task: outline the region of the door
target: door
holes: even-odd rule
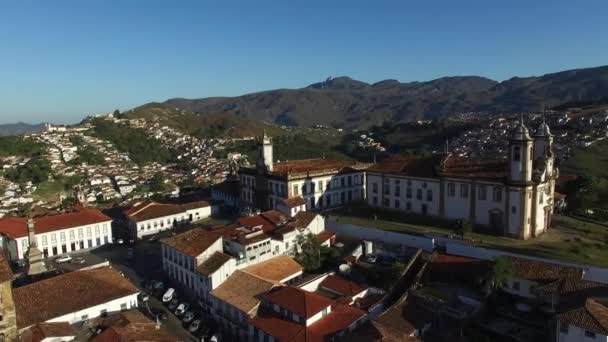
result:
[[[492,209],[494,210],[490,210],[489,216],[489,220],[490,226],[494,232],[502,233],[503,231],[503,212],[497,209]]]

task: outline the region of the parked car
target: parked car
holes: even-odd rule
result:
[[[201,325],[201,321],[199,320],[194,320],[190,326],[188,330],[193,333],[199,330],[199,329]]]
[[[189,311],[185,313],[182,319],[182,320],[184,323],[188,323],[194,320],[195,315],[194,314],[192,311]]]
[[[173,298],[175,294],[175,290],[173,288],[169,288],[164,294],[162,298],[162,301],[166,303],[171,301]]]
[[[84,264],[86,262],[84,258],[80,257],[77,257],[72,259],[71,263],[78,264]]]
[[[168,309],[172,311],[176,309],[179,304],[178,299],[176,298],[172,300],[171,301],[168,305]]]
[[[158,319],[162,321],[167,320],[168,317],[166,313],[165,312],[161,312],[156,315],[156,316]]]
[[[121,244],[125,243],[124,242],[124,240],[122,239],[116,239],[116,243]]]
[[[59,257],[55,259],[55,262],[58,263],[66,263],[71,261],[72,259],[69,255],[65,255],[60,257]]]
[[[374,263],[376,262],[378,258],[377,255],[373,254],[369,254],[368,256],[367,254],[366,261],[370,263]]]
[[[143,292],[139,294],[139,299],[144,302],[148,301],[149,299],[149,295],[147,293],[143,293]]]
[[[189,304],[187,303],[183,303],[179,304],[175,311],[175,315],[178,316],[180,316],[184,314],[189,308]]]
[[[147,241],[151,242],[155,242],[159,240],[160,239],[160,235],[155,235],[153,236]]]

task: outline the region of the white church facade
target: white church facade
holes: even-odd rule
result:
[[[531,137],[528,129],[521,120],[509,136],[509,151],[507,159],[483,160],[455,156],[450,153],[439,154],[426,158],[393,157],[374,165],[367,170],[367,201],[370,206],[441,218],[447,220],[465,220],[477,226],[484,227],[494,233],[517,238],[526,239],[538,236],[548,229],[553,211],[553,194],[558,171],[554,166],[554,157],[552,149],[553,138],[547,124],[543,122]]]

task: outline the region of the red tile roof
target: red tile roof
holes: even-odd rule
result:
[[[285,255],[279,255],[262,262],[247,267],[241,270],[243,271],[263,279],[275,282],[279,282],[289,277],[292,277],[303,272],[303,267],[295,261],[292,257]]]
[[[369,287],[365,284],[359,284],[352,281],[344,278],[340,276],[332,275],[328,275],[318,286],[322,288],[327,289],[340,295],[345,296],[351,297],[359,294],[366,290]]]
[[[96,209],[90,208],[81,208],[74,211],[60,214],[35,217],[34,221],[35,227],[34,229],[37,234],[43,233],[76,227],[112,221],[112,219]],[[4,233],[14,239],[27,236],[27,218],[23,217],[5,217],[0,220],[0,233]]]
[[[51,323],[50,322],[46,323],[41,323],[37,324],[26,330],[22,332],[14,342],[40,342],[46,339],[50,339],[58,337],[75,337],[76,333],[72,326],[67,322],[55,322]]]
[[[561,323],[564,323],[576,326],[586,330],[591,331],[603,335],[608,335],[608,307],[594,299],[588,298],[583,306],[562,313],[557,316]]]
[[[300,196],[295,196],[297,197],[292,197],[285,199],[284,199],[280,202],[285,205],[285,206],[289,208],[293,208],[301,206],[306,204],[305,200]]]
[[[323,243],[332,238],[336,235],[334,232],[328,231],[326,230],[321,232],[316,235],[316,239],[321,243]]]
[[[130,310],[110,316],[99,325],[106,328],[100,335],[93,338],[91,342],[113,342],[117,341],[132,342],[176,342],[180,340],[170,334],[162,328],[157,330],[156,323],[144,316],[140,311],[134,310]]]
[[[209,277],[233,257],[228,255],[221,252],[216,251],[200,265],[197,267],[197,271]]]
[[[323,317],[311,325],[307,327],[303,325],[279,316],[269,310],[261,310],[258,314],[252,321],[253,325],[267,334],[282,342],[323,342],[330,336],[335,334],[347,328],[356,321],[362,318],[366,313],[362,310],[351,306],[334,303],[332,310],[327,316]]]
[[[20,329],[58,317],[138,293],[139,291],[131,282],[110,267],[102,267],[89,270],[76,271],[67,273],[13,289],[13,295],[17,316],[17,327]]]
[[[315,293],[306,291],[292,286],[277,287],[264,295],[264,299],[271,303],[275,304],[305,319],[309,319],[310,318],[324,309],[332,305],[334,301]]]
[[[349,160],[310,159],[305,159],[303,160],[297,160],[273,163],[273,171],[269,172],[270,176],[287,177],[296,177],[294,178],[304,177],[309,174],[313,173],[318,174],[325,174],[348,173],[366,169],[370,164]],[[254,168],[242,168],[238,171],[253,174],[257,174],[257,170]]]
[[[166,238],[161,240],[161,243],[171,247],[184,254],[193,257],[197,257],[208,249],[212,245],[222,237],[220,233],[200,228],[195,228],[172,237]]]
[[[484,160],[462,157],[450,156],[446,158],[444,154],[437,154],[428,157],[393,156],[368,168],[368,172],[401,175],[405,176],[431,178],[441,176],[448,177],[484,179],[494,181],[502,181],[506,179],[507,173],[507,165],[505,161],[501,160]]]

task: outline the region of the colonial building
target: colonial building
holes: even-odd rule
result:
[[[93,269],[70,272],[13,289],[13,297],[16,309],[17,317],[16,321],[18,330],[22,332],[35,325],[42,323],[56,323],[65,322],[73,324],[115,312],[126,310],[137,307],[139,290],[124,277],[110,267],[103,267]]]
[[[208,229],[196,228],[161,241],[162,249],[163,269],[168,276],[177,281],[192,292],[202,303],[209,303],[209,292],[221,285],[235,270],[271,260],[280,256],[292,254],[295,250],[295,239],[298,234],[311,234],[321,236],[325,229],[323,217],[311,212],[301,211],[291,218],[288,214],[277,211],[268,211],[256,216],[240,218],[235,223]],[[284,259],[275,259],[286,263],[290,263]],[[323,239],[324,243],[330,243],[329,239]],[[289,258],[292,264],[298,264]],[[279,279],[284,282],[290,279]]]
[[[30,244],[30,236],[35,236],[37,248],[41,251],[45,258],[77,251],[95,248],[112,242],[111,218],[105,215],[99,210],[91,208],[78,208],[73,211],[59,214],[34,217],[31,223],[34,227],[32,235],[28,233],[28,218],[22,217],[7,217],[0,219],[0,231],[2,247],[8,254],[10,260],[21,260],[25,258],[28,252]]]
[[[277,208],[278,203],[282,200],[293,197],[301,196],[305,201],[308,210],[322,209],[339,207],[351,202],[365,199],[365,169],[370,165],[353,161],[343,160],[316,159],[279,162],[274,162],[272,139],[264,134],[258,146],[258,159],[254,168],[240,168],[238,172],[240,183],[240,201],[242,209],[259,210],[263,211]]]
[[[209,203],[204,201],[181,204],[164,204],[153,201],[146,201],[136,204],[124,212],[129,230],[130,235],[135,239],[140,239],[146,235],[150,235],[185,224],[197,221],[209,217],[216,212],[217,208]]]
[[[513,131],[509,138],[509,151],[507,159],[479,160],[455,156],[448,152],[424,158],[393,157],[369,168],[367,175],[367,202],[372,206],[450,220],[466,220],[477,226],[483,226],[498,234],[524,239],[540,235],[548,229],[553,211],[553,194],[558,171],[554,166],[554,157],[552,149],[553,137],[547,124],[543,122],[532,137],[522,121]]]

